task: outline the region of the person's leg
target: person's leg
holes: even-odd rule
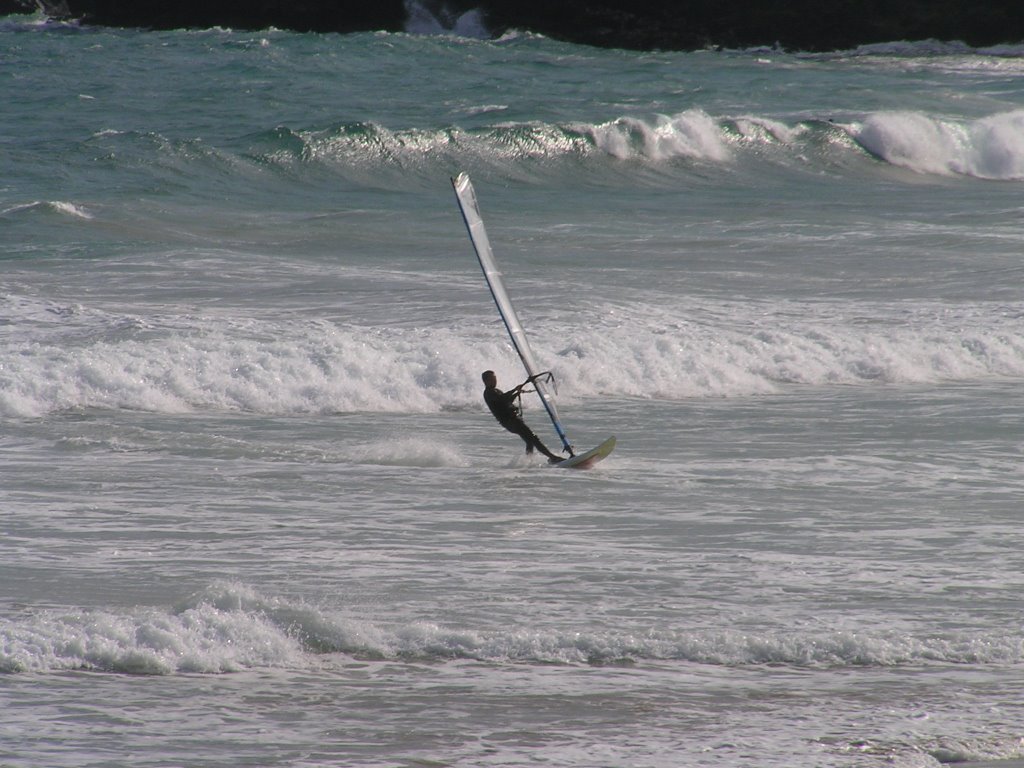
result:
[[[503,427],[508,431],[520,437],[525,443],[527,454],[532,454],[534,450],[534,445],[531,439],[532,433],[522,420],[501,422]]]
[[[553,453],[542,444],[538,438],[537,443],[538,448],[548,457],[551,462],[557,462],[562,460],[562,458]]]
[[[517,430],[517,434],[522,438],[526,446],[525,450],[527,455],[533,454],[537,440],[536,437],[528,427],[524,425]]]
[[[527,454],[533,453],[534,448],[539,449],[544,455],[553,460],[560,461],[561,458],[552,453],[530,429],[525,423],[523,423],[518,433],[527,444]]]

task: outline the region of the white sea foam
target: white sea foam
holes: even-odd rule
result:
[[[721,162],[727,161],[731,156],[723,137],[723,133],[719,124],[707,114],[699,110],[691,110],[674,116],[658,115],[653,122],[635,118],[623,118],[587,129],[591,134],[597,147],[604,152],[619,159],[642,159],[655,162],[662,162],[680,157]]]
[[[376,463],[384,465],[424,467],[464,467],[470,464],[467,458],[450,445],[440,444],[435,440],[431,440],[407,437],[394,440],[382,441],[360,447],[351,453],[352,457],[367,463]]]
[[[927,174],[972,176],[983,179],[1004,180],[1024,180],[1024,110],[994,115],[971,122],[948,120],[912,112],[877,113],[868,117],[863,123],[852,128],[852,135],[868,151],[889,163]]]
[[[42,672],[72,669],[89,669],[136,674],[219,673],[264,666],[285,667],[301,656],[300,643],[257,613],[221,610],[207,604],[178,613],[149,609],[120,613],[107,610],[45,611],[25,620],[5,622],[0,632],[0,672]]]
[[[776,142],[787,145],[796,143],[799,138],[808,132],[807,126],[802,123],[790,125],[778,120],[761,117],[752,116],[737,119],[735,123],[742,137],[749,141],[767,141]]]
[[[30,418],[54,411],[84,408],[129,409],[174,413],[195,410],[239,410],[265,413],[426,412],[478,404],[479,360],[490,359],[504,381],[517,378],[519,369],[510,348],[502,340],[503,357],[495,360],[493,335],[481,335],[478,327],[415,330],[339,327],[327,324],[243,323],[236,328],[201,319],[197,328],[155,332],[151,323],[141,322],[140,333],[81,309],[74,316],[46,318],[45,341],[12,342],[0,367],[0,414]],[[720,326],[694,323],[688,314],[638,306],[616,314],[610,328],[586,324],[535,339],[536,352],[552,367],[561,385],[560,396],[571,398],[611,395],[671,399],[774,393],[789,385],[877,385],[979,380],[1024,376],[1024,348],[1018,320],[994,308],[990,315],[921,309],[915,319],[873,326],[832,316],[827,307],[808,306],[765,325],[762,314],[770,308],[745,304],[718,308],[714,314],[732,319]],[[379,461],[412,461],[429,465],[459,463],[458,456],[422,455],[411,445],[409,456],[380,456]],[[98,318],[100,340],[82,340],[92,319]],[[69,336],[54,335],[62,322],[70,324]]]
[[[446,627],[421,621],[390,627],[280,598],[266,597],[241,584],[217,584],[172,609],[147,608],[123,612],[88,610],[46,610],[4,622],[0,630],[0,672],[46,672],[73,669],[90,669],[137,674],[220,673],[258,667],[308,667],[317,653],[343,653],[359,658],[444,660],[477,659],[493,662],[579,664],[666,661],[680,661],[717,666],[777,664],[796,667],[889,666],[941,664],[1016,664],[1022,662],[1022,637],[1008,632],[1005,636],[960,634],[919,637],[896,633],[851,632],[806,629],[789,634],[723,631],[689,631],[654,627],[638,632],[565,627],[565,631],[516,628],[501,631]]]
[[[58,212],[70,215],[78,218],[87,219],[92,219],[94,216],[81,206],[73,203],[61,201],[51,201],[49,204]]]
[[[70,202],[57,200],[53,201],[37,201],[16,205],[0,211],[0,216],[7,216],[22,212],[39,210],[51,212],[86,220],[90,220],[95,217],[82,205]]]

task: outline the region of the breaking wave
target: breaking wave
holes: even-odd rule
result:
[[[919,112],[879,112],[840,121],[827,116],[789,120],[767,115],[716,116],[697,108],[669,114],[621,115],[602,121],[530,121],[482,122],[506,111],[506,105],[488,102],[460,109],[466,120],[434,127],[397,127],[365,121],[318,126],[279,126],[232,140],[233,147],[214,145],[203,139],[170,139],[156,132],[102,130],[69,151],[67,162],[86,178],[99,180],[102,174],[116,174],[122,183],[178,191],[193,189],[204,195],[237,195],[249,188],[284,184],[283,193],[293,196],[308,185],[336,186],[339,176],[359,186],[400,190],[435,188],[437,181],[462,170],[518,180],[545,177],[555,181],[571,178],[618,184],[648,184],[653,179],[749,180],[755,184],[767,174],[870,174],[892,167],[918,175],[998,181],[1024,180],[1024,110],[1003,112],[972,120],[941,117]],[[88,218],[89,211],[76,203],[32,201],[0,209],[0,220],[41,208]]]
[[[586,167],[646,170],[719,166],[739,171],[762,162],[803,170],[835,170],[842,165],[872,160],[927,175],[962,176],[988,180],[1024,180],[1024,111],[1001,113],[972,121],[940,118],[920,113],[874,113],[857,122],[841,123],[825,118],[789,122],[766,116],[714,117],[697,108],[676,114],[618,117],[602,123],[503,123],[471,128],[452,126],[434,129],[394,129],[372,123],[345,124],[319,129],[280,128],[260,138],[249,153],[258,162],[284,168],[306,163],[326,165],[342,171],[397,170],[434,176],[454,167],[505,169],[507,173],[569,163]]]
[[[49,609],[7,620],[0,626],[0,671],[10,673],[91,670],[133,674],[226,673],[255,668],[306,668],[323,654],[342,654],[366,660],[413,660],[435,662],[463,659],[516,664],[606,664],[675,661],[724,666],[773,664],[797,667],[882,667],[937,664],[1018,664],[1023,660],[1021,635],[961,634],[915,636],[893,632],[800,631],[788,632],[689,631],[685,626],[652,628],[641,632],[584,628],[488,630],[446,627],[424,621],[390,626],[283,598],[267,597],[241,584],[216,584],[171,609],[143,608],[121,612],[101,609]]]
[[[52,214],[85,220],[90,220],[94,218],[93,214],[84,206],[70,202],[62,201],[34,201],[29,203],[13,206],[0,211],[0,218],[7,217],[14,217],[20,214],[26,213],[41,212],[45,214]]]
[[[861,146],[883,161],[921,173],[950,176],[959,175],[992,180],[1024,180],[1024,109],[968,122],[944,120],[917,113],[882,113],[871,116],[862,123],[852,127],[851,133]]]
[[[519,368],[513,352],[504,342],[497,357],[494,330],[468,318],[442,327],[400,328],[345,326],[321,320],[283,321],[189,317],[155,318],[112,314],[79,306],[43,306],[9,297],[0,306],[21,338],[9,340],[0,374],[0,415],[22,417],[83,408],[123,409],[173,413],[208,410],[270,413],[425,412],[478,406],[478,361],[490,359],[502,379],[517,376]],[[781,315],[766,327],[760,305],[734,304],[710,309],[728,323],[696,324],[689,313],[648,307],[622,307],[589,321],[562,328],[549,324],[550,336],[535,340],[536,351],[551,364],[565,396],[583,398],[609,395],[666,399],[755,395],[777,392],[790,385],[887,385],[1024,377],[1024,339],[1019,332],[1019,314],[1004,306],[957,311],[919,308],[917,315],[894,324],[865,325],[855,317],[832,316],[827,309],[805,307],[801,317]],[[430,464],[451,459],[430,455],[416,459]]]

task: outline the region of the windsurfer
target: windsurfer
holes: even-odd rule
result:
[[[508,392],[504,392],[497,388],[497,380],[494,371],[489,370],[482,373],[482,379],[485,386],[483,397],[489,409],[496,419],[506,430],[520,436],[526,444],[526,454],[532,454],[536,448],[547,457],[550,463],[561,462],[562,458],[552,453],[523,421],[516,401],[525,386],[533,382],[532,377]]]

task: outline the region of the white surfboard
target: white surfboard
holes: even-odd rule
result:
[[[580,469],[589,469],[609,455],[615,447],[616,439],[613,435],[607,439],[600,445],[583,454],[579,454],[552,465],[553,467]]]

